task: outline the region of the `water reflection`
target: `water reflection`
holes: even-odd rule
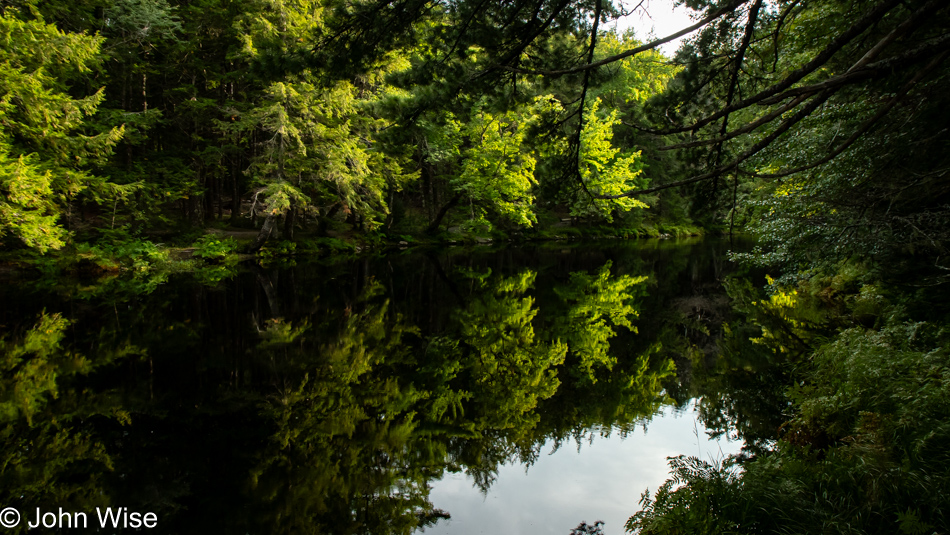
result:
[[[9,285],[4,290],[0,423],[3,427],[0,503],[27,510],[93,511],[96,506],[122,506],[156,513],[163,533],[408,533],[453,514],[433,506],[429,486],[446,474],[464,472],[483,490],[491,487],[506,464],[532,465],[544,451],[585,440],[602,428],[629,434],[661,408],[706,392],[711,381],[693,381],[716,354],[725,313],[723,247],[707,241],[691,244],[565,249],[522,248],[480,253],[414,253],[330,266],[250,267],[233,278],[210,286],[189,275],[129,284],[64,281]]]
[[[683,410],[666,407],[653,416],[647,430],[639,430],[622,437],[617,433],[590,437],[579,445],[571,444],[558,447],[551,441],[545,444],[537,461],[527,469],[516,461],[499,467],[498,479],[485,495],[473,487],[471,479],[463,473],[447,474],[439,481],[434,483],[430,498],[437,507],[452,511],[452,518],[425,530],[426,535],[467,535],[479,533],[520,533],[565,535],[582,521],[593,523],[603,520],[602,532],[608,535],[618,535],[624,532],[624,524],[635,509],[644,489],[656,490],[667,478],[667,457],[673,455],[693,455],[705,460],[718,459],[737,452],[742,443],[723,439],[711,440],[706,436],[696,408],[690,406]]]

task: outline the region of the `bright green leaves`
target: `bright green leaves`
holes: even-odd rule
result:
[[[643,103],[650,98],[663,92],[669,82],[680,69],[672,65],[657,50],[650,50],[621,60],[614,64],[615,72],[606,82],[592,89],[592,95],[602,100],[612,109],[620,109]],[[612,33],[605,33],[598,38],[595,61],[620,53],[643,44],[628,34],[620,36]]]
[[[373,112],[375,103],[392,90],[383,80],[385,73],[404,67],[404,58],[385,57],[377,64],[377,68],[354,79],[331,81],[299,64],[294,68],[279,68],[267,78],[264,90],[253,96],[254,102],[237,123],[218,122],[219,131],[244,136],[242,141],[255,140],[258,148],[249,168],[251,183],[258,187],[257,195],[266,195],[266,212],[280,216],[292,207],[304,214],[335,206],[348,215],[358,216],[362,228],[373,229],[389,211],[385,200],[387,189],[400,189],[413,175],[402,170],[402,157],[384,154],[376,138],[379,130],[390,125]],[[299,60],[303,49],[318,41],[324,29],[323,4],[308,0],[263,0],[250,3],[234,24],[243,46],[236,59],[253,62],[265,70]]]
[[[58,225],[58,214],[53,198],[50,173],[42,171],[30,163],[35,158],[28,156],[13,158],[9,155],[4,145],[0,145],[0,190],[5,194],[5,198],[0,198],[0,240],[8,233],[18,237],[24,244],[41,252],[62,247],[66,236],[66,231]]]
[[[601,101],[595,100],[585,114],[585,122],[581,137],[579,165],[578,170],[588,192],[595,195],[616,195],[627,192],[642,186],[646,180],[641,177],[644,168],[639,152],[627,152],[613,146],[613,126],[620,123],[616,109],[606,114],[597,112]],[[631,197],[622,197],[615,199],[592,199],[583,191],[577,193],[571,207],[571,215],[577,216],[602,218],[611,222],[614,212],[648,207],[645,203]]]
[[[533,99],[529,104],[505,110],[492,110],[486,98],[471,104],[465,119],[450,112],[432,114],[418,122],[419,150],[425,160],[424,165],[434,176],[446,176],[448,185],[457,198],[449,206],[457,202],[466,209],[469,220],[462,225],[489,231],[494,224],[529,227],[537,222],[535,199],[538,182],[535,176],[541,145],[533,131],[544,116],[560,110],[560,106],[552,96],[542,96]]]
[[[506,428],[528,416],[538,418],[530,413],[540,401],[553,395],[559,385],[556,369],[565,359],[567,346],[561,342],[545,343],[537,337],[532,323],[537,313],[534,298],[524,295],[534,284],[536,272],[525,270],[515,276],[492,281],[481,296],[471,302],[458,316],[461,338],[471,350],[466,361],[474,380],[470,390],[476,399],[482,400],[481,418],[494,427]]]
[[[75,130],[81,127],[85,118],[95,112],[103,97],[102,91],[83,98],[75,99],[68,94],[67,82],[77,74],[87,71],[96,61],[102,38],[60,32],[55,27],[36,21],[26,22],[16,19],[8,10],[0,19],[0,114],[3,129],[1,135],[5,138],[15,137],[23,152],[39,151],[49,163],[62,166],[83,164],[106,157],[121,133],[119,129],[93,136],[77,136]]]
[[[484,215],[485,210],[492,210],[510,223],[523,226],[530,226],[537,221],[532,207],[533,200],[532,187],[537,183],[534,177],[536,160],[533,154],[525,152],[524,146],[526,131],[532,119],[531,110],[522,113],[508,112],[494,115],[477,107],[474,114],[463,130],[469,148],[462,153],[463,160],[459,174],[452,182],[456,190],[464,193],[472,203],[478,205],[480,212],[472,214],[473,218]]]
[[[78,72],[83,72],[96,62],[102,38],[61,32],[53,26],[37,20],[29,21],[20,20],[15,15],[13,9],[6,9],[0,19],[0,60],[5,71],[9,69],[26,78],[31,78],[38,82],[35,87],[40,88],[50,84],[50,80],[57,78],[71,78]],[[66,98],[57,96],[57,101]],[[6,71],[4,76],[11,76]]]
[[[380,61],[377,69],[355,80],[331,82],[308,70],[274,77],[251,109],[240,119],[237,129],[250,133],[257,129],[263,133],[262,150],[252,160],[250,170],[252,181],[259,185],[284,181],[297,190],[297,200],[274,213],[281,214],[291,205],[303,208],[308,204],[326,208],[333,205],[342,206],[344,213],[358,215],[365,226],[372,230],[388,212],[385,196],[387,188],[398,189],[413,176],[403,171],[400,157],[384,157],[376,140],[377,131],[389,124],[372,112],[374,104],[392,89],[383,82],[383,73],[400,68],[400,59]],[[236,22],[244,43],[243,59],[266,62],[282,58],[316,41],[323,30],[322,7],[318,2],[305,1],[266,0],[254,3]],[[223,132],[234,128],[223,121],[220,125]],[[280,205],[268,199],[268,208]]]
[[[296,199],[302,206],[310,201],[329,205],[340,201],[346,208],[372,220],[388,211],[382,195],[389,182],[399,183],[406,180],[397,160],[383,158],[368,140],[381,122],[363,114],[363,104],[357,99],[356,90],[351,84],[340,82],[331,87],[322,89],[307,81],[273,83],[267,90],[264,101],[243,118],[244,128],[261,128],[265,134],[261,152],[249,169],[258,184],[287,182],[279,188],[288,200]],[[282,214],[290,205],[268,200],[268,207],[279,208],[275,214]],[[276,194],[274,187],[267,186],[266,194]]]
[[[95,63],[102,39],[60,32],[52,26],[38,21],[24,22],[14,17],[12,8],[0,16],[0,147],[0,238],[7,234],[15,236],[28,246],[43,252],[61,247],[65,243],[66,231],[57,223],[65,204],[90,184],[101,190],[108,190],[103,183],[87,175],[82,168],[107,158],[124,131],[120,128],[89,136],[77,134],[86,117],[94,113],[103,97],[102,90],[85,98],[75,99],[70,96],[66,80]]]
[[[611,370],[617,359],[610,354],[610,339],[616,336],[615,327],[622,327],[636,333],[636,327],[631,323],[631,319],[637,317],[638,313],[632,301],[648,277],[611,276],[611,262],[606,262],[594,276],[581,271],[571,273],[569,284],[554,291],[568,304],[568,311],[556,324],[555,331],[566,339],[571,351],[579,360],[578,374],[596,383],[595,371],[599,369]]]
[[[259,192],[266,200],[264,211],[267,216],[277,216],[285,214],[292,206],[306,206],[309,200],[300,190],[289,183],[284,181],[278,181],[266,184]]]

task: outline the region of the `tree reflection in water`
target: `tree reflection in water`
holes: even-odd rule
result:
[[[112,281],[97,292],[95,284],[80,282],[6,289],[0,391],[3,443],[0,501],[26,511],[37,507],[81,511],[108,505],[158,513],[160,532],[408,533],[451,514],[432,507],[429,485],[446,473],[465,471],[486,491],[495,479],[499,466],[514,459],[530,466],[547,440],[559,445],[606,429],[624,433],[647,421],[663,404],[680,403],[698,386],[688,384],[700,341],[687,330],[677,335],[687,318],[673,315],[671,303],[688,296],[721,294],[719,249],[701,242],[692,246],[580,248],[557,252],[540,249],[512,249],[488,253],[407,255],[328,266],[307,265],[246,271],[210,287],[184,275],[130,290]]]

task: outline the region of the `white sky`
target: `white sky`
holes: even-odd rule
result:
[[[434,506],[448,511],[453,518],[444,520],[416,535],[493,535],[498,534],[563,535],[583,521],[603,520],[605,535],[623,535],[625,521],[640,509],[639,498],[648,487],[652,494],[669,477],[668,456],[692,455],[707,461],[723,459],[726,455],[739,452],[743,442],[722,438],[715,440],[708,437],[695,408],[691,405],[686,411],[678,412],[668,407],[653,417],[647,429],[622,437],[615,433],[608,437],[597,437],[579,448],[571,441],[552,454],[550,445],[543,449],[538,461],[527,469],[519,463],[512,462],[499,467],[497,479],[485,496],[476,488],[471,477],[463,473],[449,473],[433,484],[430,498]]]
[[[656,38],[664,37],[691,25],[695,22],[690,18],[690,14],[695,12],[683,6],[675,7],[673,0],[643,0],[643,8],[628,16],[623,17],[614,23],[619,30],[623,31],[630,27],[634,28],[637,39],[646,42]],[[673,56],[680,43],[680,39],[665,44],[660,47],[661,51],[668,56]],[[639,0],[622,0],[627,10],[638,4]]]

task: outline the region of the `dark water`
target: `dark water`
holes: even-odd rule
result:
[[[466,251],[413,251],[328,266],[298,260],[295,266],[247,267],[231,279],[215,282],[204,276],[99,280],[7,280],[0,291],[2,347],[0,508],[13,507],[23,516],[18,533],[41,512],[86,512],[86,532],[96,532],[106,506],[154,516],[158,525],[147,533],[410,533],[426,525],[440,533],[476,533],[478,525],[446,519],[478,517],[473,511],[441,509],[443,503],[468,508],[464,501],[434,498],[461,484],[488,497],[505,472],[548,463],[551,451],[568,451],[567,465],[611,455],[602,488],[614,488],[617,466],[637,443],[618,440],[641,433],[644,425],[677,415],[691,426],[698,410],[697,447],[702,428],[756,438],[754,423],[740,421],[737,405],[762,403],[752,391],[720,395],[723,385],[705,379],[718,360],[722,326],[731,316],[723,281],[737,276],[726,258],[728,243],[694,240]],[[528,477],[564,470],[563,466],[528,471]],[[567,533],[587,517],[580,517],[556,531]],[[666,473],[661,461],[651,461],[650,471]]]

